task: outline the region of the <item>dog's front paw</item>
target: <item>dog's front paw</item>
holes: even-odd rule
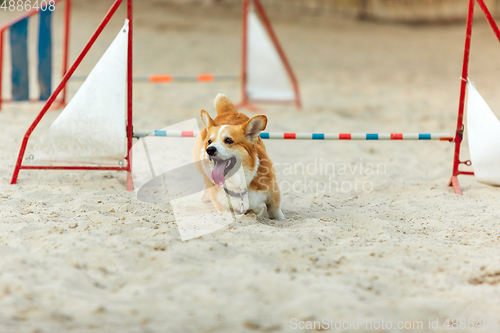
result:
[[[208,191],[203,191],[201,195],[201,199],[200,197],[201,202],[207,204],[205,203],[210,203],[211,201],[210,195],[209,195]]]
[[[270,218],[272,219],[281,220],[285,219],[285,217],[281,210],[282,209],[268,209],[268,213]]]

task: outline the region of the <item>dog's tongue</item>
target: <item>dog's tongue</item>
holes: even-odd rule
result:
[[[223,185],[225,181],[224,174],[226,163],[226,161],[216,161],[215,164],[211,174],[212,179],[217,186],[221,186]]]

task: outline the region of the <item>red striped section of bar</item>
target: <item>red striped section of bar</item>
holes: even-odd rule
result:
[[[340,133],[339,136],[339,140],[351,140],[351,134],[349,133]]]
[[[194,137],[194,135],[193,131],[182,131],[181,133],[181,137]]]
[[[197,80],[200,82],[210,82],[214,81],[214,75],[212,74],[201,74],[197,76]]]
[[[173,80],[173,76],[171,75],[151,75],[149,79],[150,79],[150,82],[155,83],[165,83],[172,82]]]
[[[284,137],[282,138],[287,139],[296,139],[296,134],[294,133],[284,133]]]
[[[393,140],[403,140],[403,134],[399,133],[391,133],[390,139]]]

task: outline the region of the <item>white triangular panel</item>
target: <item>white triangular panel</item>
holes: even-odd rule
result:
[[[279,55],[267,32],[254,11],[249,11],[247,19],[247,80],[246,91],[250,100],[274,101],[290,101],[295,99],[295,94],[290,79]]]
[[[111,163],[115,164],[126,156],[126,128],[127,72],[128,19],[123,27],[74,96],[52,125],[47,133],[35,148],[34,160],[66,162]]]
[[[467,120],[469,149],[476,179],[481,182],[491,185],[500,185],[500,122],[482,97],[471,82],[468,82],[467,88],[468,92],[467,109]]]

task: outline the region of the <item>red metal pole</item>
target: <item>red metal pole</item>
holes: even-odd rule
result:
[[[133,125],[133,54],[133,5],[132,0],[127,0],[127,17],[129,21],[128,47],[127,54],[127,156],[126,158],[128,166],[127,167],[127,188],[129,191],[133,191],[132,171],[131,148],[132,150]]]
[[[68,66],[69,48],[70,23],[71,7],[71,0],[66,0],[65,6],[64,23],[63,49],[62,78],[66,74]],[[62,98],[61,102],[63,106],[66,104],[67,90],[66,85],[62,93]]]
[[[301,109],[302,107],[298,82],[291,66],[282,47],[281,46],[277,37],[268,18],[264,8],[260,2],[260,0],[253,0],[257,11],[258,11],[269,35],[272,41],[275,46],[287,72],[292,83],[296,98],[295,102],[298,109]]]
[[[64,87],[71,76],[78,67],[111,18],[116,11],[123,0],[116,0],[86,45],[77,58],[75,62],[64,76],[58,86],[49,98],[41,111],[25,134],[23,140],[20,150],[11,182],[11,184],[15,184],[17,180],[22,163],[29,138],[33,131],[41,120],[59,94]]]
[[[461,85],[459,105],[457,124],[455,140],[455,147],[454,158],[453,173],[450,181],[448,185],[454,187],[455,193],[460,195],[462,194],[458,179],[458,175],[460,174],[459,167],[460,163],[460,151],[463,134],[463,124],[466,89],[467,84],[469,63],[472,28],[475,0],[469,0],[468,14],[466,28],[466,35],[464,53],[461,81]]]
[[[242,70],[241,74],[242,86],[242,100],[240,104],[244,105],[248,103],[247,88],[247,72],[248,50],[248,20],[249,4],[249,0],[243,0],[243,4],[242,31]]]
[[[477,0],[477,1],[485,16],[490,25],[494,32],[498,40],[500,41],[500,31],[489,10],[485,4],[483,0]]]

